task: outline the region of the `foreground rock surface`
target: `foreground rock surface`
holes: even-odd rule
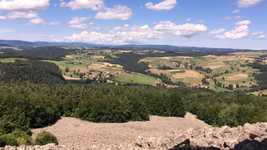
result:
[[[166,118],[153,116],[149,122],[132,122],[121,124],[99,124],[87,122],[72,118],[64,118],[54,125],[43,129],[37,129],[32,132],[37,133],[45,130],[51,132],[56,135],[59,141],[59,146],[52,144],[41,146],[32,146],[8,147],[0,149],[7,150],[267,150],[267,123],[247,124],[238,127],[232,128],[226,126],[219,128],[210,127],[190,114],[183,118]]]
[[[208,150],[267,150],[267,123],[259,123],[255,124],[246,124],[243,126],[232,128],[225,126],[220,128],[216,128],[210,127],[196,130],[192,129],[182,132],[178,132],[170,133],[169,136],[165,137],[152,138],[152,137],[141,138],[135,143],[140,147],[144,149],[156,149],[183,150],[203,150],[201,149]]]

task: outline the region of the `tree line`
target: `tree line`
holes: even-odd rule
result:
[[[56,122],[61,116],[76,117],[85,120],[97,122],[116,122],[139,121],[149,120],[149,115],[170,116],[182,117],[187,112],[191,112],[197,115],[201,119],[211,125],[218,126],[227,125],[234,126],[241,125],[248,122],[251,123],[267,121],[267,97],[258,97],[241,93],[227,93],[225,92],[217,93],[207,90],[179,88],[181,89],[171,89],[157,88],[145,86],[119,86],[103,84],[91,84],[87,85],[75,84],[56,84],[52,85],[46,84],[35,84],[27,82],[13,84],[4,84],[0,85],[0,141],[2,136],[13,132],[17,130],[21,130],[28,133],[31,128],[37,128],[47,126]]]

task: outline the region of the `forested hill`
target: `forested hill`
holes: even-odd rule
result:
[[[40,61],[29,60],[23,61],[20,60],[13,63],[0,63],[0,82],[4,83],[8,83],[20,81],[20,82],[29,81],[35,83],[45,83],[49,84],[54,83],[63,83],[65,82],[61,74],[61,72],[57,65],[51,63]]]
[[[46,47],[30,47],[24,48],[26,47],[21,48],[13,47],[13,50],[12,47],[5,47],[1,49],[0,48],[0,52],[2,52],[4,53],[0,55],[0,58],[8,58],[6,57],[15,58],[26,58],[38,60],[40,59],[43,60],[49,59],[50,60],[55,60],[59,59],[72,52],[76,50],[74,49],[68,49],[60,47],[50,46]]]

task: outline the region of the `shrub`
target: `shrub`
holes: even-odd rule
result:
[[[3,142],[3,140],[0,135],[0,147],[4,147],[6,145],[5,142],[4,140]]]
[[[51,143],[59,144],[58,143],[57,138],[52,134],[46,131],[44,131],[38,134],[37,135],[34,141],[34,144],[39,145],[45,145]]]
[[[28,133],[21,130],[15,130],[15,131],[11,133],[16,139],[17,144],[20,145],[26,145],[31,144],[31,138],[29,134]]]
[[[11,133],[2,135],[1,137],[0,135],[0,146],[10,145],[13,146],[22,145],[26,145],[31,143],[31,137],[25,132],[21,130],[15,129],[17,130],[15,130]]]
[[[2,146],[8,145],[13,146],[17,146],[18,144],[16,139],[14,135],[10,134],[4,134],[6,135],[2,135],[0,138],[1,147]]]

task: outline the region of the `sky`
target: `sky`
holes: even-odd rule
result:
[[[228,48],[251,49],[267,49],[267,0],[0,0],[0,39],[11,40],[41,41],[58,42],[83,42],[95,44],[112,44],[116,45],[123,44],[158,44],[184,46],[218,47]]]

